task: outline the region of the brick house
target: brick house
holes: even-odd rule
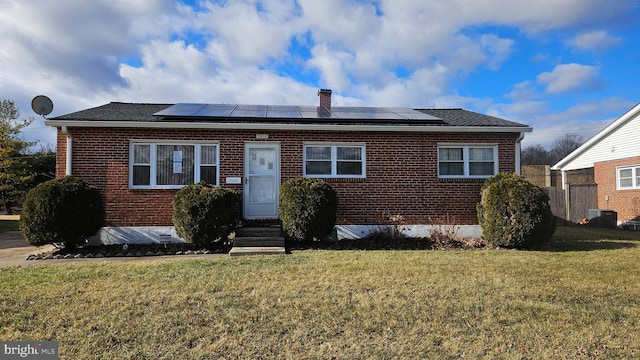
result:
[[[401,215],[409,233],[418,234],[433,223],[454,222],[467,235],[479,235],[475,208],[484,180],[498,172],[519,172],[520,141],[531,128],[525,125],[461,109],[429,109],[342,107],[331,107],[331,90],[319,90],[320,106],[278,106],[211,104],[158,104],[112,103],[49,119],[45,123],[57,128],[57,176],[72,175],[82,178],[100,189],[106,208],[106,226],[99,234],[102,243],[152,241],[164,236],[177,239],[172,226],[172,200],[177,190],[187,184],[204,180],[212,184],[228,187],[242,193],[242,217],[246,219],[277,219],[278,188],[283,181],[300,176],[324,178],[337,190],[339,198],[338,217],[338,237],[360,237],[377,226],[390,224],[390,217]]]
[[[563,184],[567,184],[565,173],[581,169],[593,169],[594,177],[597,188],[597,203],[599,209],[616,211],[618,225],[633,221],[640,221],[640,142],[636,139],[640,131],[640,103],[613,122],[581,146],[554,165],[552,169],[561,171],[563,175]]]

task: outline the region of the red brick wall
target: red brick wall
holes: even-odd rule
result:
[[[601,209],[608,209],[617,211],[618,221],[639,220],[640,214],[640,189],[632,190],[616,190],[616,168],[621,166],[636,165],[640,165],[640,157],[633,157],[624,159],[602,162],[598,162],[594,164],[594,171],[595,181],[598,186],[598,207]],[[609,201],[607,202],[605,196],[609,196]]]
[[[73,175],[81,177],[101,189],[106,205],[106,221],[109,226],[150,226],[171,225],[172,201],[176,190],[128,189],[129,142],[134,139],[218,141],[220,145],[220,178],[222,184],[225,178],[243,176],[244,142],[256,142],[256,133],[269,134],[268,142],[279,142],[281,153],[281,181],[303,175],[303,141],[357,142],[366,144],[366,179],[331,179],[327,181],[338,191],[339,200],[338,219],[339,224],[377,224],[387,222],[390,216],[402,215],[408,223],[425,224],[443,217],[461,224],[477,224],[476,207],[483,179],[437,179],[437,146],[439,142],[458,143],[481,143],[498,144],[499,170],[503,172],[515,172],[515,142],[519,134],[481,133],[462,134],[458,133],[397,133],[281,131],[208,130],[102,128],[70,128],[73,138]],[[58,132],[58,153],[57,160],[58,176],[63,176],[65,169],[65,136]],[[241,191],[243,185],[224,185]]]
[[[58,128],[57,135],[57,140],[56,163],[56,176],[61,177],[65,176],[66,166],[66,137]]]

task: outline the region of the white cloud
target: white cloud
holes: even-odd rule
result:
[[[562,111],[549,111],[545,102],[534,102],[516,103],[495,107],[500,110],[499,114],[509,119],[533,125],[533,132],[526,135],[522,146],[530,146],[538,144],[548,148],[558,138],[569,133],[575,133],[583,136],[585,140],[590,138],[616,118],[624,113],[634,106],[633,102],[616,97],[599,100],[582,101]]]
[[[67,80],[59,82],[58,86],[98,88],[104,90],[113,87],[124,87],[128,84],[119,76],[119,57],[135,55],[137,39],[145,36],[140,28],[133,32],[133,27],[137,22],[158,17],[164,12],[176,6],[170,1],[159,1],[148,0],[131,5],[125,2],[105,2],[68,1],[64,4],[47,1],[34,1],[28,2],[8,1],[0,18],[2,24],[3,46],[7,51],[0,62],[15,62],[15,54],[21,54],[20,63],[37,71],[45,71],[53,78]]]
[[[544,101],[536,100],[526,100],[510,103],[497,103],[490,106],[487,110],[487,114],[498,117],[508,119],[526,124],[531,125],[537,120],[540,115],[548,113],[548,106]]]
[[[325,45],[317,45],[312,50],[312,57],[308,62],[308,66],[319,69],[323,80],[327,87],[340,91],[347,92],[350,87],[350,83],[347,72],[344,68],[344,65],[353,61],[353,55],[343,51],[332,51]]]
[[[273,1],[265,1],[259,10],[255,1],[237,1],[228,3],[218,4],[211,3],[206,6],[207,12],[197,15],[196,29],[204,31],[210,39],[208,44],[209,52],[216,60],[227,66],[234,66],[238,64],[260,64],[270,59],[280,59],[284,57],[291,38],[300,31],[293,2]]]
[[[619,16],[623,13],[632,18],[631,11],[635,5],[633,1],[627,0],[616,1],[586,0],[540,0],[536,1],[516,0],[506,2],[502,0],[488,0],[484,1],[466,0],[440,2],[458,10],[450,15],[458,14],[466,23],[488,23],[515,26],[530,34],[538,34],[542,32],[557,29],[576,27],[586,23],[600,23]],[[434,2],[424,2],[426,7],[432,6]]]
[[[546,61],[549,59],[549,55],[547,54],[538,53],[534,55],[531,60],[536,63],[541,63]]]
[[[360,48],[364,44],[368,44],[377,39],[380,32],[381,19],[376,16],[376,9],[374,5],[369,3],[344,0],[299,0],[298,3],[301,9],[301,18],[307,30],[311,31],[314,41],[318,43],[324,43],[331,47],[340,48]]]
[[[463,97],[455,88],[476,72],[488,69],[498,73],[522,45],[511,34],[525,35],[544,42],[557,31],[569,35],[626,18],[637,1],[575,0],[504,1],[500,0],[383,0],[371,2],[348,0],[271,0],[199,1],[196,8],[174,0],[107,1],[60,0],[0,0],[0,37],[4,40],[0,49],[0,98],[14,98],[25,116],[30,113],[30,99],[36,94],[48,94],[55,102],[54,116],[112,101],[138,101],[161,102],[192,101],[287,104],[315,104],[317,87],[333,87],[335,104],[441,107],[474,106],[476,110],[517,115],[529,124],[527,112],[540,112],[543,92],[537,93],[534,85],[542,85],[549,95],[600,87],[599,68],[576,64],[560,65],[535,79],[518,78],[512,92],[506,96],[514,103],[501,105],[495,99]],[[615,43],[614,32],[580,32],[572,38],[571,45],[581,49],[601,49]],[[32,137],[46,138],[53,143],[53,130],[33,125]],[[298,54],[290,52],[295,45],[303,49]],[[541,52],[552,58],[558,56],[546,50]],[[298,79],[291,74],[303,73]]]
[[[551,72],[546,72],[542,73],[537,76],[537,82],[546,85],[545,93],[552,94],[556,94],[577,91],[588,91],[598,89],[603,86],[602,80],[598,78],[598,68],[594,66],[571,63],[556,66]]]
[[[155,42],[143,49],[145,67],[123,66],[121,73],[136,84],[119,92],[119,101],[165,102],[169,103],[180,102],[277,104],[303,104],[317,101],[314,96],[315,88],[276,74],[251,67],[220,68],[202,51],[180,41],[171,43]]]
[[[487,67],[492,70],[498,70],[503,62],[509,58],[513,50],[514,42],[512,39],[505,39],[493,34],[485,34],[480,37],[480,41],[483,47],[486,49],[489,56],[489,60],[487,63]]]
[[[550,123],[562,123],[576,121],[598,121],[611,114],[616,114],[621,115],[630,109],[635,105],[633,102],[617,97],[613,97],[600,100],[588,100],[582,101],[570,107],[565,111],[557,113],[551,113],[544,116],[544,120]]]
[[[509,99],[515,102],[527,101],[533,99],[539,98],[540,96],[535,89],[531,81],[526,81],[515,84],[513,87],[513,90],[509,93],[504,96]]]
[[[36,1],[3,1],[0,16],[0,35],[4,41],[0,51],[0,85],[0,97],[15,99],[24,114],[30,113],[30,98],[37,94],[46,94],[52,97],[55,103],[54,114],[59,114],[98,104],[132,84],[120,74],[121,58],[136,57],[139,42],[144,41],[150,36],[166,35],[167,29],[176,29],[178,21],[170,21],[164,14],[173,10],[176,6],[173,1],[158,1],[148,0],[133,4],[118,1],[104,2],[68,1],[64,2]],[[34,137],[51,139],[51,132],[42,135],[36,133]]]
[[[569,45],[581,50],[596,51],[601,51],[618,45],[622,41],[617,37],[611,36],[604,30],[600,30],[596,31],[589,31],[578,34],[570,40],[568,42]]]
[[[413,73],[409,78],[396,80],[388,83],[384,86],[379,88],[375,88],[366,86],[361,86],[356,89],[356,93],[360,98],[365,99],[360,105],[392,106],[421,107],[428,108],[448,106],[451,102],[451,98],[462,99],[456,96],[446,96],[442,91],[444,84],[448,82],[448,70],[439,63],[430,68],[423,68]],[[460,105],[460,100],[455,103]]]
[[[494,71],[498,70],[503,62],[511,56],[512,50],[514,43],[513,39],[505,39],[493,34],[484,34],[477,37],[472,37],[460,35],[456,36],[452,39],[452,48],[443,54],[447,61],[447,65],[453,73],[461,71],[466,72],[470,72],[482,66]]]

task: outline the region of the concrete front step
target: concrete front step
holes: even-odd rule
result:
[[[236,238],[243,237],[282,237],[283,235],[280,226],[270,226],[268,227],[241,227],[235,230],[235,234]]]
[[[285,245],[285,241],[280,225],[255,225],[253,226],[244,226],[236,229],[233,241],[233,247],[229,253],[230,256],[253,255],[263,255],[286,254]]]
[[[282,237],[236,237],[233,241],[234,248],[235,247],[285,247],[285,239]]]
[[[229,253],[230,256],[235,256],[258,255],[271,255],[286,254],[286,251],[284,247],[238,247],[234,246]]]

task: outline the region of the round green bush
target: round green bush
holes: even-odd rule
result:
[[[335,226],[338,199],[336,191],[327,183],[320,179],[299,177],[285,182],[280,186],[280,201],[278,207],[278,211],[285,237],[298,241],[307,241],[324,237],[330,234]]]
[[[86,243],[86,239],[96,233],[104,223],[104,213],[103,206],[99,191],[96,187],[90,185],[83,180],[72,176],[55,179],[39,184],[28,193],[24,203],[19,223],[19,227],[24,237],[31,245],[38,246],[45,244],[63,243],[66,248],[73,248],[77,245]]]
[[[483,230],[483,237],[490,245],[511,248],[533,248],[545,244],[550,240],[556,229],[555,218],[550,208],[548,195],[539,187],[517,174],[499,173],[485,182],[482,188],[481,202],[477,206],[477,213],[479,222]]]
[[[230,233],[235,230],[238,220],[238,194],[232,190],[220,187],[212,187],[203,182],[196,184],[188,185],[178,191],[173,201],[173,220],[177,234],[186,242],[207,247],[219,242],[226,241]]]

